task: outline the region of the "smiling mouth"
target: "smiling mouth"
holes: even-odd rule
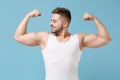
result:
[[[56,27],[51,26],[51,29],[54,29]]]

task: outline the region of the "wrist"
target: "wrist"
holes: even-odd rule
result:
[[[95,24],[98,20],[94,15],[93,20],[95,22]]]
[[[26,16],[27,18],[31,18],[32,16],[28,13]]]

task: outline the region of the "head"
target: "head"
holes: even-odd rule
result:
[[[53,13],[52,18],[50,24],[50,25],[52,28],[52,32],[54,33],[59,32],[65,29],[68,29],[69,23],[70,25],[71,18],[71,14],[69,10],[65,8],[62,8],[58,7],[52,11],[52,15]]]

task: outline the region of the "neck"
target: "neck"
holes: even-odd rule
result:
[[[65,38],[70,36],[71,34],[67,31],[69,30],[63,30],[61,31],[56,33],[55,35],[60,38]]]

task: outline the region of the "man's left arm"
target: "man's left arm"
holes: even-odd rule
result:
[[[108,31],[105,27],[100,21],[99,19],[94,16],[90,14],[87,13],[83,16],[84,20],[88,21],[92,20],[96,25],[98,32],[97,34],[83,34],[83,47],[87,47],[94,48],[100,47],[110,42],[111,40],[111,39],[110,35]]]

